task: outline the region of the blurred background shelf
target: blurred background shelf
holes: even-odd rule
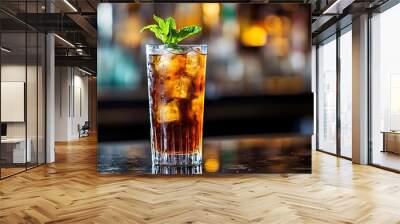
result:
[[[249,96],[223,97],[216,99],[207,99],[205,103],[204,130],[204,136],[238,135],[262,133],[298,133],[311,135],[313,128],[313,95],[311,94],[293,95],[259,96]],[[98,124],[98,134],[100,141],[119,141],[124,140],[149,139],[150,127],[148,109],[148,100],[137,101],[103,101],[98,105],[103,117],[103,121]]]

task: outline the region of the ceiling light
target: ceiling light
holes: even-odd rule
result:
[[[63,42],[69,46],[73,48],[75,48],[75,45],[65,39],[60,36],[56,34],[53,35]]]
[[[0,47],[1,51],[3,51],[7,53],[10,53],[12,51],[4,47],[1,47],[1,49]]]
[[[76,51],[78,55],[83,55],[84,54],[83,49],[79,48],[77,48]]]
[[[326,15],[327,14],[340,14],[344,12],[342,11],[354,2],[354,0],[337,0],[327,8],[324,10],[322,14]]]
[[[90,76],[91,76],[93,75],[89,72],[85,70],[78,67],[78,71],[79,70],[84,73]]]
[[[67,0],[63,0],[65,4],[67,4],[74,12],[78,12],[78,10]]]

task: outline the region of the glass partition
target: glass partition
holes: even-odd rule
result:
[[[37,166],[37,165],[45,163],[45,68],[45,60],[46,56],[45,47],[45,35],[38,30],[11,16],[0,12],[0,19],[7,20],[7,23],[0,22],[0,49],[1,53],[0,62],[0,90],[1,95],[0,100],[1,141],[0,148],[0,177],[1,179]],[[10,9],[15,9],[22,17],[24,12],[33,13],[39,13],[43,12],[43,7],[38,7],[43,5],[44,1],[32,1],[27,3],[27,1],[19,1],[18,4],[7,2],[1,2],[0,6],[6,6]]]
[[[30,157],[30,162],[27,163],[27,167],[30,168],[37,166],[38,162],[38,76],[39,72],[38,68],[39,58],[38,54],[39,36],[35,29],[31,29],[27,26],[27,54],[28,52],[27,61],[27,97],[26,101],[27,107],[27,141],[29,145],[31,152]],[[27,1],[27,6],[25,11],[29,13],[39,13],[39,6],[38,1]],[[38,23],[38,17],[34,16],[31,20],[35,23]]]
[[[400,47],[398,40],[400,39],[400,30],[396,28],[400,19],[400,5],[397,5],[381,13],[374,15],[371,20],[372,36],[371,57],[372,55],[371,90],[371,97],[370,101],[371,107],[370,116],[371,124],[370,135],[372,143],[371,159],[373,164],[396,170],[400,170],[400,102],[399,98],[400,94],[400,66],[398,54]]]
[[[349,158],[353,157],[352,156],[352,37],[351,26],[349,26],[340,37],[340,155]]]
[[[26,162],[31,162],[31,151],[26,136],[27,131],[26,118],[26,104],[25,104],[27,85],[26,86],[27,70],[26,62],[27,60],[27,50],[26,46],[27,39],[26,32],[11,32],[7,33],[3,32],[1,35],[2,54],[1,61],[1,121],[2,131],[1,148],[2,168],[1,173],[3,177],[9,176],[22,171],[26,170]]]
[[[317,90],[318,98],[318,144],[317,149],[331,153],[336,153],[336,129],[337,131],[336,122],[336,93],[337,95],[336,86],[336,38],[334,35],[324,43],[320,44],[318,48],[318,92]]]

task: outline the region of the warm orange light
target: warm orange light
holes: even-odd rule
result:
[[[265,28],[269,35],[276,36],[288,36],[291,29],[292,23],[290,19],[288,17],[284,16],[268,15],[264,20],[264,24]]]
[[[241,40],[244,46],[257,47],[264,46],[267,42],[267,32],[260,26],[256,25],[252,25],[244,30],[241,35]]]
[[[202,6],[203,13],[204,15],[203,19],[205,24],[208,26],[212,27],[218,24],[219,23],[220,5],[219,3],[203,3]]]
[[[182,27],[196,24],[199,25],[202,23],[203,14],[202,13],[202,9],[201,5],[195,4],[178,4],[175,9],[175,12],[173,17],[176,19],[176,24],[178,24],[178,28]]]
[[[292,23],[291,19],[287,18],[289,17],[283,16],[281,17],[282,25],[282,31],[284,35],[289,35],[289,34],[291,31],[292,27]]]
[[[278,56],[286,56],[288,54],[290,46],[289,43],[289,39],[285,37],[276,37],[272,39],[271,44],[273,45]]]
[[[142,26],[143,26],[137,16],[130,16],[129,18],[122,23],[117,28],[116,37],[119,41],[121,43],[126,46],[130,48],[135,48],[139,46],[143,35],[139,35],[139,31]]]
[[[219,161],[216,159],[208,159],[205,161],[205,165],[204,165],[207,172],[211,172],[213,173],[218,171],[219,169]]]
[[[264,23],[265,27],[269,34],[274,35],[281,35],[282,33],[282,21],[280,17],[275,15],[270,15],[265,18]]]
[[[203,12],[205,15],[212,16],[218,16],[220,12],[220,8],[219,3],[203,3]]]

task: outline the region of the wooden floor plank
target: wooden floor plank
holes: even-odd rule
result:
[[[348,161],[318,152],[313,152],[313,173],[309,175],[242,175],[237,177],[211,178],[204,177],[168,178],[135,177],[125,176],[100,176],[96,170],[96,138],[91,137],[66,144],[56,144],[56,163],[40,167],[0,181],[0,223],[400,223],[400,175],[368,166],[355,165]]]

